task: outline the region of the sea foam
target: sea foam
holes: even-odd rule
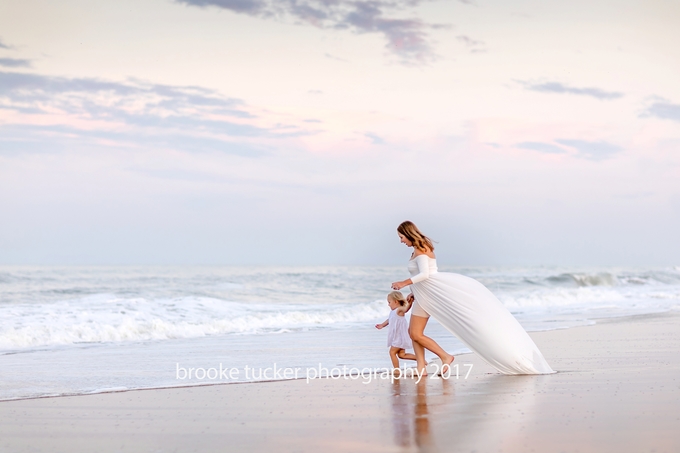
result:
[[[232,302],[210,298],[190,297],[171,299],[120,298],[113,295],[103,294],[60,302],[34,304],[0,305],[0,319],[7,320],[0,329],[0,349],[10,349],[52,345],[63,345],[80,343],[158,340],[199,337],[208,335],[272,333],[365,323],[386,315],[386,304],[382,301],[366,303],[319,305],[271,304],[251,304]]]

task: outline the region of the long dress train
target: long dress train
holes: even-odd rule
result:
[[[489,290],[479,282],[471,278],[456,273],[438,272],[436,260],[425,255],[420,255],[409,261],[408,267],[413,283],[410,288],[415,297],[416,304],[432,316],[473,351],[489,364],[505,374],[547,374],[554,373],[533,341],[515,318]]]

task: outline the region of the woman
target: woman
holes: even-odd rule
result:
[[[490,291],[476,280],[459,274],[438,272],[432,242],[411,221],[404,221],[397,229],[401,242],[414,249],[408,267],[412,278],[399,282],[392,283],[392,289],[397,290],[410,285],[415,300],[413,304],[409,332],[412,339],[419,369],[425,369],[424,349],[428,349],[440,357],[444,370],[455,359],[440,347],[434,340],[423,334],[430,315],[434,316],[440,323],[489,364],[505,374],[545,374],[554,373],[531,338],[512,315]]]

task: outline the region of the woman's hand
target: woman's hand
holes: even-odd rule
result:
[[[399,290],[408,285],[407,281],[403,281],[399,282],[396,282],[392,283],[392,289],[395,290]]]

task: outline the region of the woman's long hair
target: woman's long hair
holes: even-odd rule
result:
[[[397,231],[407,238],[413,245],[417,249],[421,251],[434,251],[434,247],[431,239],[424,235],[413,222],[407,220],[403,222],[398,226]]]

